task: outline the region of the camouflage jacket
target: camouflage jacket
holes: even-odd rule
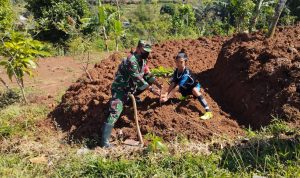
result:
[[[136,89],[143,90],[149,86],[149,84],[145,81],[144,76],[144,72],[146,65],[146,60],[144,59],[139,60],[139,55],[134,53],[130,54],[127,58],[123,59],[123,60],[119,66],[117,73],[116,73],[114,81],[112,85],[112,90],[113,90],[117,91],[122,90],[126,92],[132,92],[136,90]]]

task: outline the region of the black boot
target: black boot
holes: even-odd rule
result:
[[[106,148],[111,147],[111,144],[110,146],[109,141],[113,127],[115,125],[112,125],[108,123],[104,122],[104,124],[102,130],[102,135],[101,139],[100,146]]]

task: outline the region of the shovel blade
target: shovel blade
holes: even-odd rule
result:
[[[130,139],[126,139],[124,142],[125,145],[136,146],[138,146],[140,143],[141,142]]]

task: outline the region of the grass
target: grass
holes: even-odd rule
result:
[[[293,139],[287,139],[271,138],[269,139],[255,139],[251,140],[248,144],[226,148],[223,153],[221,163],[222,167],[227,169],[233,172],[253,172],[262,175],[270,177],[276,176],[293,177],[300,177],[300,147],[299,140]]]
[[[1,110],[0,111],[0,139],[1,141],[1,137],[8,138],[15,135],[21,136],[26,134],[30,134],[34,132],[35,126],[35,122],[40,119],[45,118],[46,114],[48,113],[48,109],[44,106],[38,105],[27,105],[15,104],[7,107]]]

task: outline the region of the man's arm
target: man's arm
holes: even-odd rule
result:
[[[135,82],[136,84],[140,90],[144,90],[148,88],[149,86],[149,84],[145,81],[143,77],[143,73],[140,73],[138,70],[138,66],[137,62],[133,61],[129,61],[130,65],[129,66],[129,70],[128,68],[129,75],[133,80],[134,84]]]

